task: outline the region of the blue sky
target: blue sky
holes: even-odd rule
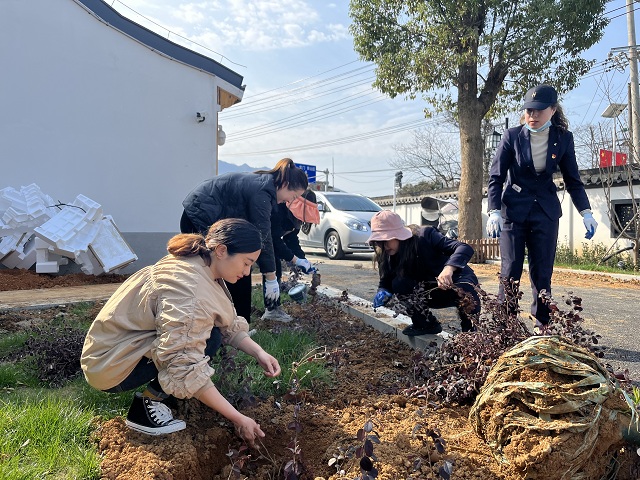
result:
[[[440,128],[445,141],[457,142],[457,135],[450,132],[452,128],[424,118],[423,110],[429,106],[420,100],[388,99],[370,87],[374,77],[374,65],[359,61],[349,33],[348,1],[328,2],[317,0],[204,0],[192,3],[175,0],[107,0],[120,13],[170,39],[217,60],[243,76],[246,89],[243,102],[220,113],[219,121],[227,134],[227,143],[219,149],[220,160],[236,164],[247,164],[254,167],[273,166],[280,158],[288,156],[300,163],[316,166],[318,171],[330,170],[329,181],[340,189],[372,196],[391,194],[395,169],[388,164],[395,156],[394,145],[410,143],[415,128]],[[624,0],[615,0],[606,5],[606,15],[611,21],[601,42],[584,55],[597,61],[596,66],[584,78],[580,87],[565,95],[562,101],[572,127],[601,121],[601,113],[610,102],[626,103],[629,68],[606,70],[605,61],[611,48],[625,46],[628,42]],[[414,180],[409,173],[405,173],[405,181]]]

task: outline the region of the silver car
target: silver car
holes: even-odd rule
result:
[[[320,212],[320,224],[311,226],[308,234],[300,232],[299,236],[300,246],[307,247],[324,248],[329,259],[342,259],[346,253],[368,253],[374,251],[367,242],[370,235],[370,221],[372,216],[382,208],[364,195],[340,192],[315,192]]]

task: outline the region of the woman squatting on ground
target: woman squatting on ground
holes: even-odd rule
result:
[[[277,377],[281,371],[278,361],[248,336],[248,321],[237,315],[226,284],[232,284],[248,276],[261,251],[262,237],[257,227],[243,219],[225,219],[212,224],[205,238],[199,234],[180,234],[169,240],[167,249],[169,253],[155,264],[142,269],[127,279],[105,304],[88,331],[81,356],[81,365],[87,382],[96,389],[112,393],[127,391],[146,385],[146,391],[135,393],[125,422],[130,428],[153,436],[185,429],[185,421],[173,418],[170,408],[163,403],[172,396],[180,399],[195,398],[230,420],[235,426],[237,434],[251,445],[265,434],[255,421],[237,411],[219,392],[211,380],[214,370],[208,363],[222,343],[233,346],[255,358],[268,377]]]
[[[382,210],[374,215],[371,220],[371,235],[368,241],[374,248],[374,265],[378,267],[380,278],[378,291],[373,300],[373,307],[377,308],[388,302],[394,294],[401,296],[410,296],[421,283],[432,289],[422,305],[403,302],[413,323],[401,332],[408,336],[414,336],[440,333],[443,327],[429,309],[435,309],[456,306],[461,320],[461,327],[464,332],[474,330],[474,321],[480,313],[480,300],[475,288],[478,283],[476,275],[467,264],[474,252],[472,247],[465,243],[445,237],[433,227],[406,227],[398,214],[388,210]],[[473,298],[473,306],[466,301],[465,296]],[[462,290],[464,295],[460,295],[454,286]]]

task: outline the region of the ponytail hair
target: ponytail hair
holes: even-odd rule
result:
[[[207,266],[211,266],[211,252],[219,245],[226,245],[229,256],[241,253],[251,253],[261,249],[263,241],[259,229],[248,221],[237,218],[221,219],[209,227],[206,237],[200,234],[179,234],[171,238],[167,245],[167,252],[177,257],[190,257],[198,255],[204,260]]]
[[[308,178],[305,172],[294,164],[293,160],[289,158],[283,158],[270,170],[263,170],[255,171],[256,174],[271,174],[274,178],[276,189],[281,189],[286,183],[288,190],[305,190],[308,186]]]
[[[556,110],[554,114],[551,119],[552,124],[565,131],[568,131],[569,127],[569,123],[560,104],[556,102],[555,106]]]

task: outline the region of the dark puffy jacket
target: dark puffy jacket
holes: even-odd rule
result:
[[[286,205],[283,203],[277,205],[272,212],[271,221],[271,230],[274,252],[277,259],[282,259],[289,262],[296,256],[299,258],[305,258],[305,255],[300,246],[298,238],[301,222],[294,216]]]
[[[458,268],[453,275],[454,284],[463,281],[478,285],[477,277],[473,271],[467,264],[474,252],[473,248],[465,243],[445,237],[433,227],[422,227],[417,235],[418,239],[417,258],[410,264],[404,276],[418,282],[435,282],[437,277],[442,271],[446,264]],[[396,275],[398,255],[388,257],[390,265],[390,272],[384,275],[381,273],[379,288],[383,288],[393,293],[392,285]]]
[[[183,202],[183,207],[188,218],[200,232],[206,233],[211,225],[220,219],[229,218],[239,218],[246,219],[257,227],[262,235],[263,246],[261,254],[257,262],[261,272],[266,273],[275,271],[275,262],[271,232],[271,212],[277,204],[275,183],[272,175],[241,172],[224,174],[206,180],[200,184],[189,193]]]

